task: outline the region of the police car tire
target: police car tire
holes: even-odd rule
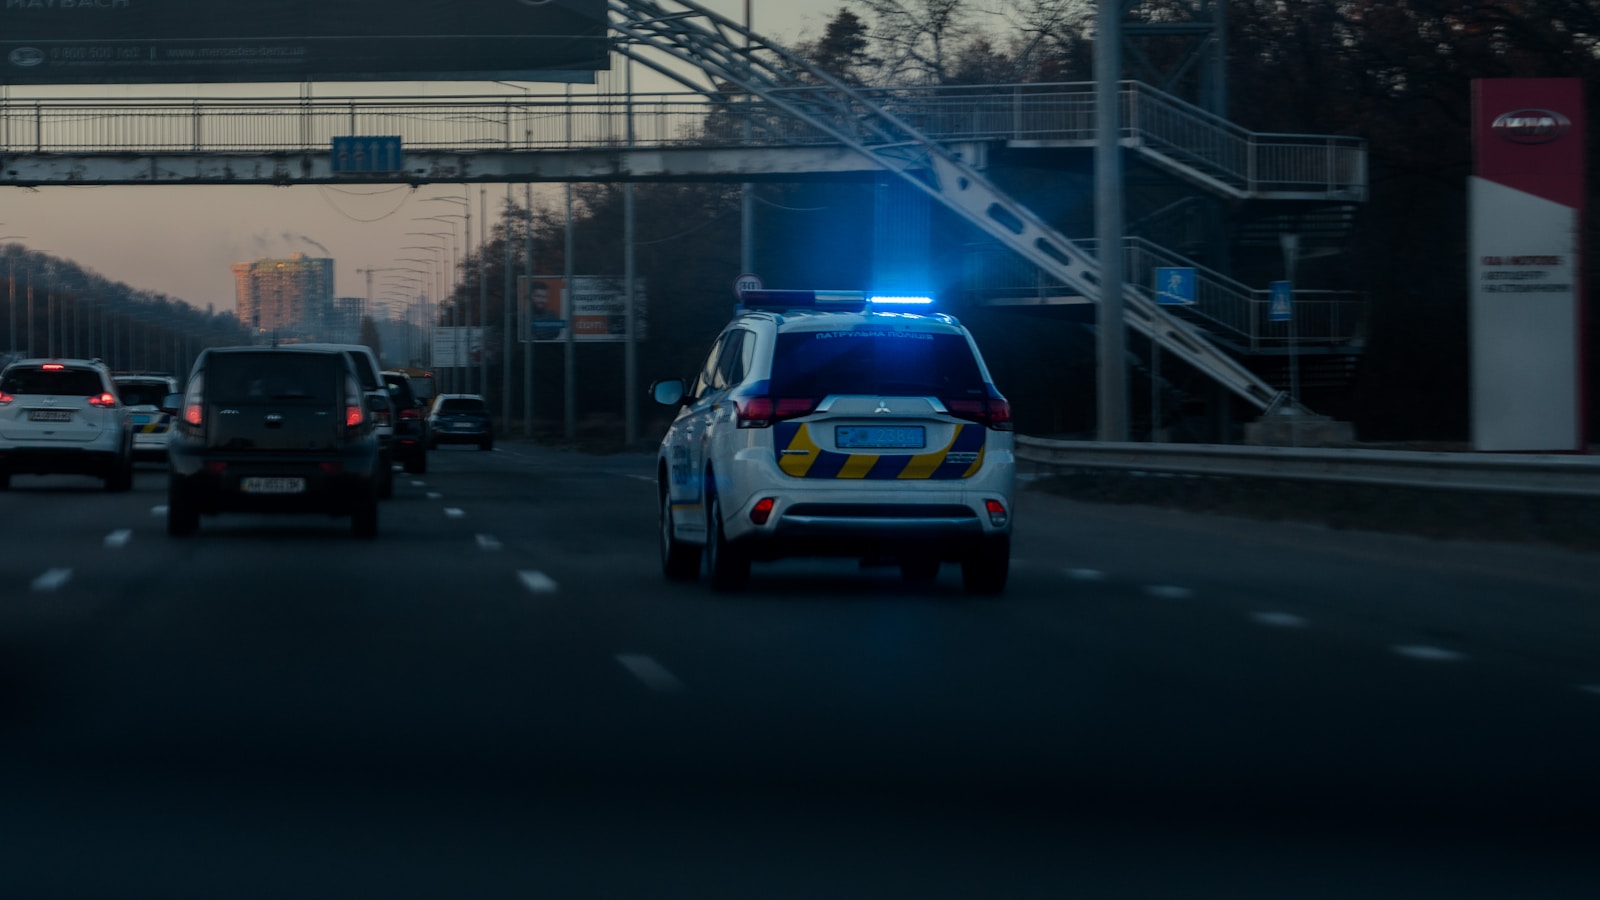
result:
[[[675,581],[691,581],[697,578],[699,574],[701,551],[699,547],[676,540],[672,531],[670,503],[663,495],[660,506],[660,546],[662,570],[667,579]]]
[[[707,566],[711,587],[717,591],[733,591],[744,587],[747,583],[750,569],[750,560],[742,551],[727,541],[722,526],[722,511],[719,499],[713,493],[708,516],[708,538],[706,548]]]
[[[963,558],[961,563],[964,586],[969,593],[991,595],[1003,592],[1008,578],[1010,547],[1009,536],[1002,536],[985,539],[972,548]]]

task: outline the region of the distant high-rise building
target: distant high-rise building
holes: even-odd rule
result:
[[[248,263],[235,263],[231,267],[236,283],[236,311],[242,324],[259,334],[295,335],[319,338],[334,310],[334,260],[329,258],[309,258],[301,253],[293,253],[286,259],[261,259]]]

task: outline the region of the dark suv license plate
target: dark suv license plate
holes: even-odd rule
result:
[[[300,477],[247,477],[241,480],[241,491],[248,494],[297,494],[305,491],[305,479]]]
[[[29,420],[39,422],[71,422],[74,414],[69,410],[32,410],[29,414]]]
[[[842,449],[920,449],[926,446],[924,426],[836,426],[835,435],[836,446]]]

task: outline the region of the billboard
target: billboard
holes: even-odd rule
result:
[[[1587,196],[1584,92],[1581,78],[1487,79],[1474,81],[1474,174],[1469,180],[1469,298],[1471,353],[1471,425],[1474,448],[1481,451],[1579,452],[1588,444],[1583,415],[1583,265],[1580,240]]]
[[[481,326],[439,326],[434,328],[431,345],[430,364],[431,368],[453,368],[475,366],[481,363],[483,344],[483,330]]]
[[[520,341],[566,341],[570,326],[573,341],[622,341],[627,339],[626,292],[624,279],[617,277],[575,276],[569,285],[566,279],[556,276],[522,277],[518,278]],[[645,280],[636,277],[634,290],[636,339],[643,340],[647,335]]]
[[[379,4],[346,0],[262,0],[225,4],[187,0],[0,0],[0,85],[456,80],[593,81],[593,71],[608,67],[606,0],[392,0]]]

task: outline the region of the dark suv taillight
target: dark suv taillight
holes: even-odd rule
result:
[[[766,428],[778,421],[807,415],[815,409],[818,401],[812,398],[774,398],[767,396],[746,397],[735,401],[737,428]]]
[[[944,400],[946,408],[952,416],[981,424],[988,428],[999,431],[1012,431],[1014,427],[1008,401],[996,398],[980,399],[964,399]]]

